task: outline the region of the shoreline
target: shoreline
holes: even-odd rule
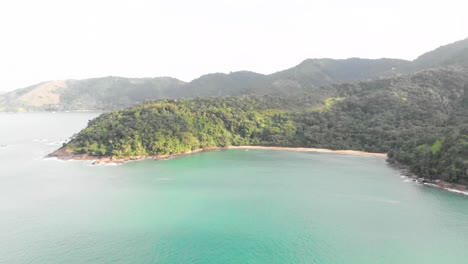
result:
[[[227,148],[208,148],[198,149],[181,153],[174,154],[156,155],[148,155],[136,156],[121,158],[116,158],[109,156],[91,156],[87,154],[77,154],[69,152],[66,148],[62,147],[47,155],[48,158],[53,157],[63,160],[72,160],[91,161],[92,165],[111,164],[111,163],[118,164],[122,164],[131,161],[152,160],[165,160],[188,155],[202,152],[218,150]]]
[[[253,149],[274,150],[291,151],[308,152],[329,153],[336,154],[347,155],[364,156],[373,157],[386,158],[388,153],[377,153],[360,151],[352,150],[336,150],[321,148],[315,148],[293,147],[284,147],[264,146],[230,146],[226,149]]]
[[[468,195],[468,185],[453,183],[448,182],[438,179],[433,179],[425,177],[419,176],[411,172],[408,166],[398,162],[391,158],[385,160],[394,168],[399,172],[401,176],[403,176],[414,182],[427,186],[442,189],[447,191],[461,194]]]
[[[54,157],[63,160],[79,160],[92,161],[94,165],[100,164],[115,163],[119,164],[131,161],[147,160],[151,159],[156,160],[164,160],[203,152],[219,150],[238,149],[251,149],[291,151],[306,152],[329,153],[347,155],[363,156],[384,158],[388,157],[386,153],[375,153],[351,150],[335,150],[320,148],[286,147],[260,146],[230,146],[226,147],[221,147],[203,148],[176,154],[154,155],[135,156],[122,158],[115,158],[108,156],[92,156],[85,154],[75,154],[70,152],[65,148],[60,148],[49,154],[45,157]]]
[[[411,172],[407,166],[387,157],[387,153],[375,153],[352,150],[335,150],[320,148],[286,147],[262,146],[230,146],[226,147],[221,147],[203,148],[176,154],[156,155],[137,156],[121,158],[116,158],[105,156],[92,156],[85,154],[76,154],[69,152],[66,148],[62,147],[47,155],[46,157],[54,157],[63,160],[74,160],[91,161],[93,165],[116,164],[121,164],[132,161],[151,160],[165,160],[184,156],[197,153],[212,151],[234,149],[254,149],[269,150],[288,151],[307,152],[328,153],[344,155],[364,156],[371,157],[384,158],[393,167],[399,171],[400,175],[406,177],[412,181],[427,186],[444,189],[444,190],[468,195],[468,185],[451,183],[437,179],[431,179],[419,176]]]

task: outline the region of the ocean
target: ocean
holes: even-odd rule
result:
[[[28,113],[24,114],[0,114],[0,263],[14,264],[97,263],[311,263],[393,263],[465,263],[468,258],[468,196],[410,182],[381,158],[308,152],[234,149],[199,153],[169,160],[131,162],[119,165],[93,165],[88,161],[63,161],[43,157],[62,145],[69,137],[78,132],[98,113]]]

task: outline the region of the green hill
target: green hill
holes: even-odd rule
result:
[[[376,152],[388,152],[390,157],[410,166],[413,171],[423,176],[442,179],[451,182],[468,184],[468,129],[466,119],[468,96],[468,71],[461,67],[449,67],[369,81],[338,84],[287,97],[271,96],[254,96],[161,100],[142,104],[129,108],[104,114],[93,120],[62,149],[70,153],[121,158],[154,155],[177,154],[200,148],[221,147],[231,145],[254,145],[300,147],[321,147],[335,149],[349,149]]]
[[[428,52],[420,56],[413,62],[414,66],[413,67],[417,69],[424,69],[443,66],[454,65],[454,64],[461,65],[468,65],[468,37],[467,39],[461,40],[448,45],[442,46],[430,52]]]
[[[302,87],[314,87],[326,85],[334,83],[374,79],[376,78],[395,75],[399,73],[405,73],[409,71],[410,63],[409,61],[393,59],[377,59],[373,60],[369,59],[352,58],[344,60],[324,59],[309,59],[290,69],[273,74],[269,77],[273,80],[292,80]]]

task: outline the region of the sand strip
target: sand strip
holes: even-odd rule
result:
[[[386,153],[374,153],[361,151],[349,150],[335,150],[319,148],[308,148],[296,147],[298,148],[292,147],[279,147],[259,146],[229,146],[228,149],[255,149],[276,150],[299,151],[307,152],[311,152],[330,153],[337,154],[352,155],[367,156],[384,158],[388,157]]]

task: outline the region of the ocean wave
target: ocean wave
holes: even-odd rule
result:
[[[122,163],[109,162],[107,163],[108,162],[104,163],[100,163],[96,160],[92,160],[94,161],[91,161],[91,165],[96,166],[96,165],[99,166],[115,166],[122,165]]]
[[[42,160],[47,161],[58,161],[63,162],[66,160],[62,160],[56,157],[45,157],[43,158],[42,159]]]
[[[404,180],[402,181],[405,183],[419,183],[416,179],[403,175],[401,175],[400,178]]]
[[[424,183],[424,185],[430,186],[432,187],[441,188],[448,191],[455,193],[464,194],[464,195],[468,195],[468,192],[449,188],[444,188],[438,185],[430,183]]]
[[[450,192],[466,195],[468,195],[468,192],[466,191],[461,191],[456,189],[448,188],[443,187],[436,184],[430,183],[423,183],[424,185],[434,187],[443,189]]]
[[[461,194],[468,195],[468,192],[464,191],[462,191],[454,189],[447,188],[446,190],[452,192]]]
[[[120,163],[105,163],[107,164],[102,164],[100,165],[109,166],[117,166],[122,164]]]
[[[61,163],[68,162],[80,162],[80,160],[66,159],[62,159],[55,157],[46,157],[42,156],[44,157],[38,159],[36,160],[50,161],[63,162]]]

